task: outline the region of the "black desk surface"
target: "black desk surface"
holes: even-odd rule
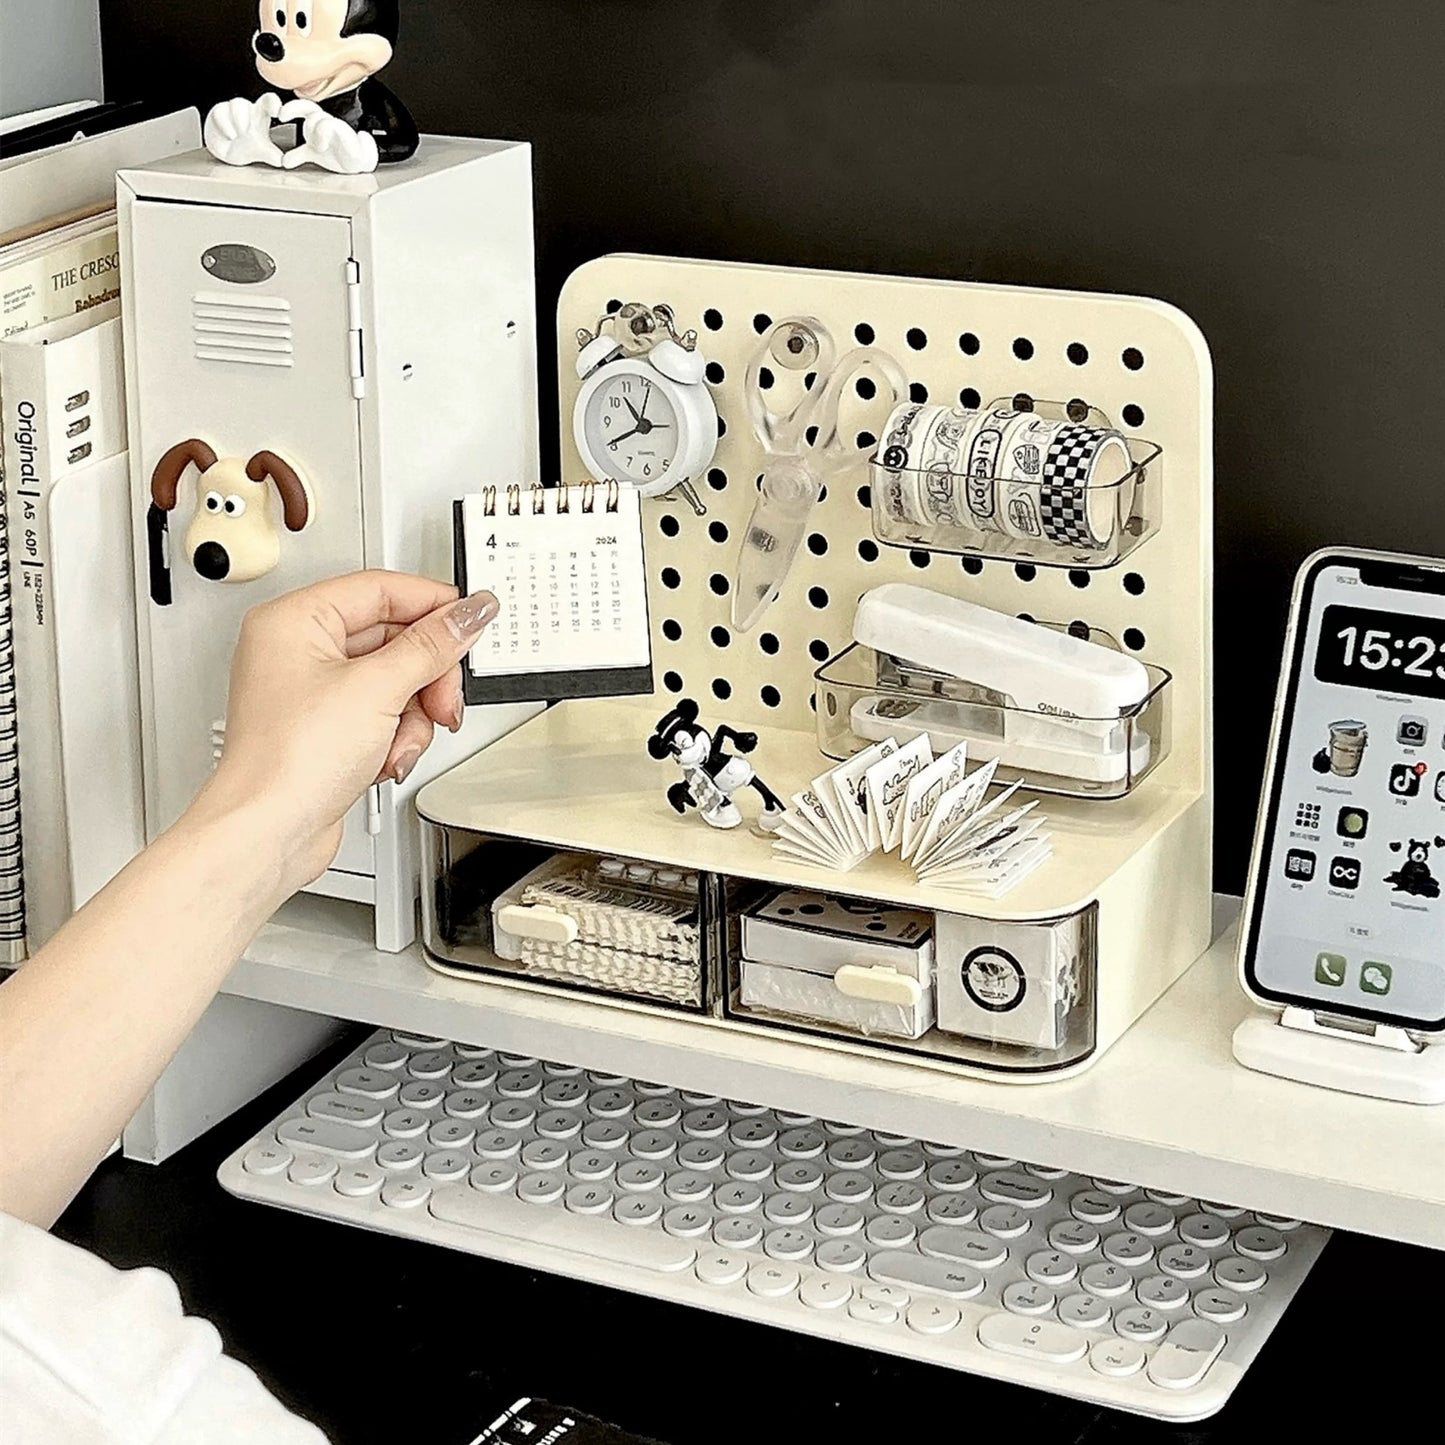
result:
[[[336,1445],[394,1445],[403,1437],[425,1445],[464,1445],[504,1407],[523,1394],[565,1403],[671,1445],[772,1445],[776,1442],[933,1442],[1007,1424],[1011,1438],[1076,1445],[1235,1441],[1266,1425],[1289,1396],[1294,1438],[1334,1438],[1343,1409],[1373,1404],[1383,1417],[1416,1418],[1440,1402],[1445,1254],[1338,1234],[1224,1412],[1198,1426],[1167,1426],[1036,1392],[390,1237],[363,1232],[230,1198],[214,1180],[219,1162],[324,1072],[322,1058],[158,1169],[116,1158],[106,1161],[56,1231],[122,1267],[155,1264],[176,1277],[188,1309],[215,1322],[232,1354],[249,1363],[283,1400],[326,1430]]]

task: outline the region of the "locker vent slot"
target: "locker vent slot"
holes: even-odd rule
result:
[[[203,360],[276,367],[291,367],[293,363],[293,340],[290,302],[275,296],[239,297],[233,293],[198,292],[193,296],[192,325],[195,356]]]

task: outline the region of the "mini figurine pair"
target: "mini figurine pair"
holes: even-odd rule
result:
[[[699,707],[692,699],[682,699],[657,724],[647,743],[649,755],[658,760],[673,759],[682,769],[683,779],[669,787],[666,799],[680,815],[690,807],[696,807],[704,821],[714,828],[727,829],[739,826],[743,817],[732,795],[751,786],[764,801],[757,825],[765,831],[774,831],[785,815],[785,803],[757,776],[748,761],[727,751],[730,743],[740,753],[752,752],[758,744],[758,735],[721,725],[710,731],[698,724]]]
[[[206,147],[216,159],[231,165],[265,164],[290,170],[309,163],[342,174],[362,174],[410,157],[419,145],[418,129],[404,106],[375,76],[391,60],[399,26],[398,0],[259,0],[259,27],[252,39],[256,68],[265,82],[292,93],[287,101],[272,90],[254,101],[242,97],[223,102],[209,111],[203,132]],[[299,143],[285,151],[272,138],[273,127],[299,121]]]

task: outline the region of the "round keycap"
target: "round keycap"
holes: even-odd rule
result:
[[[458,1150],[443,1150],[428,1154],[423,1163],[422,1172],[427,1178],[438,1181],[450,1181],[462,1178],[467,1174],[470,1166],[470,1156]]]
[[[1242,1217],[1246,1212],[1242,1207],[1222,1203],[1200,1200],[1200,1209],[1205,1212],[1226,1219],[1232,1219]]]
[[[399,1209],[408,1209],[417,1208],[425,1204],[432,1194],[432,1185],[420,1179],[406,1178],[390,1178],[384,1184],[379,1195],[382,1205]]]
[[[567,1161],[567,1151],[563,1145],[554,1140],[537,1139],[528,1142],[521,1151],[520,1160],[523,1167],[529,1170],[536,1171],[556,1170]]]
[[[1056,1251],[1036,1251],[1028,1256],[1025,1262],[1025,1271],[1031,1280],[1041,1284],[1056,1286],[1072,1282],[1078,1275],[1078,1264],[1068,1254]]]
[[[1098,1329],[1108,1324],[1112,1316],[1112,1311],[1109,1305],[1099,1297],[1085,1293],[1074,1293],[1060,1301],[1057,1312],[1061,1322],[1079,1329]]]
[[[1094,1190],[1085,1190],[1074,1193],[1070,1198],[1070,1210],[1076,1219],[1090,1224],[1099,1225],[1111,1223],[1121,1217],[1121,1207],[1113,1197],[1104,1191]]]
[[[514,1130],[491,1129],[478,1135],[474,1143],[474,1149],[478,1156],[484,1159],[500,1160],[512,1157],[520,1150],[522,1140],[519,1133]]]
[[[488,1109],[489,1101],[485,1095],[476,1090],[455,1090],[447,1094],[443,1106],[444,1112],[450,1117],[474,1121],[480,1119]]]
[[[409,1057],[408,1049],[392,1041],[381,1041],[370,1046],[363,1056],[365,1065],[370,1068],[389,1070],[400,1068]]]
[[[584,1081],[574,1077],[549,1078],[540,1095],[540,1102],[545,1108],[558,1109],[570,1108],[583,1102],[586,1098],[587,1090]]]
[[[981,1170],[988,1171],[1008,1170],[1017,1165],[1018,1161],[1010,1156],[1002,1156],[976,1151],[972,1151],[972,1159]]]
[[[686,1090],[681,1092],[680,1097],[684,1103],[690,1107],[715,1105],[720,1103],[722,1098],[718,1095]],[[618,1079],[617,1082],[627,1082],[622,1079]]]
[[[775,1193],[767,1197],[764,1206],[764,1217],[771,1222],[777,1224],[801,1224],[810,1219],[813,1213],[813,1205],[810,1199],[805,1195],[794,1193]]]
[[[1047,1182],[1036,1179],[1024,1173],[1006,1170],[988,1173],[979,1181],[978,1190],[983,1198],[997,1203],[1010,1204],[1029,1210],[1037,1209],[1048,1203],[1054,1194],[1052,1188]]]
[[[712,1107],[698,1107],[689,1110],[682,1118],[682,1130],[690,1137],[700,1139],[716,1139],[726,1132],[728,1121],[726,1114],[719,1109]]]
[[[919,1142],[915,1137],[896,1134],[879,1130],[873,1130],[873,1138],[886,1149],[897,1148],[918,1148]]]
[[[1228,1256],[1218,1260],[1214,1267],[1214,1279],[1218,1283],[1241,1293],[1249,1293],[1261,1288],[1267,1279],[1267,1273],[1257,1261],[1237,1256]]]
[[[862,1173],[849,1171],[830,1175],[825,1182],[824,1191],[830,1199],[842,1203],[860,1203],[872,1197],[874,1186],[870,1177]]]
[[[938,1195],[930,1199],[927,1208],[927,1218],[934,1223],[949,1223],[964,1224],[971,1223],[976,1217],[978,1212],[977,1205],[967,1196],[957,1193]]]
[[[1193,1299],[1193,1309],[1200,1317],[1221,1325],[1232,1324],[1243,1318],[1247,1312],[1247,1303],[1236,1294],[1227,1290],[1208,1289],[1198,1292]]]
[[[1234,1247],[1238,1253],[1250,1259],[1266,1262],[1280,1258],[1286,1253],[1287,1245],[1284,1236],[1277,1231],[1263,1226],[1250,1226],[1239,1230],[1234,1236]]]
[[[1043,1315],[1052,1312],[1057,1297],[1050,1289],[1031,1281],[1016,1281],[1004,1287],[1001,1298],[1004,1308],[1013,1313],[1024,1315]]]
[[[724,1249],[703,1250],[694,1269],[698,1277],[704,1283],[721,1286],[731,1285],[744,1278],[752,1261]]]
[[[532,1056],[506,1052],[497,1055],[500,1064],[506,1069],[511,1070],[539,1067],[539,1060]]]
[[[1130,1196],[1135,1195],[1139,1192],[1137,1186],[1126,1182],[1093,1177],[1090,1181],[1095,1188],[1105,1193],[1117,1196]]]
[[[435,1109],[445,1097],[446,1091],[444,1086],[440,1083],[428,1080],[414,1080],[403,1085],[398,1094],[398,1103],[404,1107],[419,1110]]]
[[[1137,1341],[1130,1339],[1104,1339],[1093,1345],[1089,1355],[1090,1364],[1095,1371],[1108,1377],[1127,1377],[1137,1373],[1145,1364],[1147,1353]]]
[[[1095,1263],[1084,1267],[1079,1281],[1087,1291],[1104,1298],[1113,1298],[1127,1293],[1132,1289],[1133,1278],[1127,1269],[1117,1264]]]
[[[859,1284],[859,1292],[863,1297],[877,1302],[889,1304],[901,1310],[907,1307],[913,1297],[901,1286],[870,1280]]]
[[[348,1197],[368,1197],[381,1189],[387,1177],[383,1172],[368,1166],[350,1166],[339,1171],[334,1181],[334,1187],[339,1194]]]
[[[861,1210],[853,1205],[834,1203],[819,1208],[814,1221],[819,1232],[827,1236],[838,1237],[854,1235],[864,1227],[865,1218]]]
[[[907,1217],[895,1214],[879,1215],[871,1220],[865,1228],[865,1237],[869,1244],[881,1248],[898,1248],[910,1244],[917,1235],[917,1229]]]
[[[650,1226],[663,1216],[663,1205],[659,1199],[650,1195],[632,1195],[626,1198],[618,1200],[613,1209],[613,1216],[619,1223],[639,1227]]]
[[[780,1227],[767,1233],[763,1242],[764,1252],[771,1258],[788,1261],[799,1261],[805,1259],[812,1253],[813,1238],[807,1231],[790,1227]]]
[[[520,1100],[506,1100],[493,1106],[489,1113],[489,1122],[494,1126],[505,1129],[522,1130],[531,1125],[536,1115],[536,1111],[530,1103]]]
[[[705,1234],[711,1227],[713,1218],[710,1212],[686,1205],[675,1205],[666,1211],[663,1217],[663,1227],[668,1233],[680,1238],[695,1238]]]
[[[632,1137],[630,1149],[635,1158],[651,1161],[668,1159],[676,1152],[677,1142],[671,1133],[663,1130],[643,1130]]]
[[[908,1308],[905,1315],[906,1323],[911,1330],[924,1335],[944,1334],[956,1327],[961,1322],[961,1314],[958,1309],[945,1301],[931,1300],[919,1300]]]
[[[1048,1242],[1053,1249],[1076,1256],[1087,1254],[1093,1251],[1101,1241],[1099,1231],[1092,1225],[1076,1219],[1060,1219],[1050,1226],[1048,1233]]]
[[[1146,1189],[1145,1198],[1173,1208],[1193,1207],[1194,1201],[1191,1197],[1158,1189]]]
[[[1200,1212],[1189,1215],[1179,1222],[1178,1229],[1181,1240],[1198,1248],[1211,1249],[1227,1243],[1231,1235],[1230,1225],[1219,1216]]]
[[[741,1180],[756,1182],[768,1179],[772,1174],[773,1162],[769,1155],[759,1150],[744,1150],[733,1154],[726,1160],[725,1171],[730,1178]]]
[[[933,1159],[941,1159],[958,1158],[966,1156],[968,1152],[964,1147],[939,1143],[935,1141],[925,1141],[922,1146],[926,1154]]]
[[[424,1156],[425,1151],[419,1144],[405,1140],[390,1140],[381,1144],[375,1156],[378,1165],[389,1172],[398,1172],[412,1169],[418,1166]]]
[[[753,1293],[766,1298],[779,1298],[789,1294],[799,1286],[800,1276],[798,1270],[779,1264],[760,1264],[752,1265],[747,1276],[748,1289]]]
[[[517,1179],[517,1170],[509,1163],[500,1161],[476,1165],[471,1172],[468,1181],[471,1187],[480,1191],[490,1193],[502,1193],[510,1191]]]
[[[866,1168],[872,1164],[876,1157],[876,1150],[866,1139],[860,1137],[837,1140],[829,1146],[826,1152],[826,1162],[832,1168],[838,1170],[853,1170]]]
[[[816,1125],[818,1121],[816,1117],[808,1114],[804,1114],[793,1111],[773,1110],[773,1114],[782,1129],[793,1129]]]
[[[860,1297],[856,1297],[849,1302],[848,1310],[850,1317],[862,1323],[887,1326],[897,1323],[900,1313],[895,1307]]]
[[[451,1071],[453,1060],[449,1050],[428,1050],[412,1055],[406,1070],[414,1079],[435,1080],[445,1078]]]
[[[777,1138],[777,1129],[771,1121],[764,1117],[743,1118],[733,1125],[728,1134],[729,1141],[738,1148],[758,1150],[763,1149],[772,1144]]]
[[[649,1193],[659,1190],[665,1178],[665,1173],[657,1163],[647,1160],[634,1159],[623,1162],[616,1171],[615,1180],[618,1187],[631,1193]]]
[[[1174,1228],[1175,1218],[1173,1211],[1161,1204],[1146,1200],[1130,1204],[1124,1212],[1124,1222],[1127,1228],[1145,1236],[1158,1237],[1169,1233]]]
[[[480,1045],[466,1044],[458,1042],[453,1047],[458,1056],[467,1060],[487,1059],[492,1057],[494,1052],[490,1047]]]
[[[826,1146],[825,1136],[815,1128],[800,1127],[791,1129],[782,1135],[778,1144],[780,1153],[786,1158],[793,1160],[812,1160],[822,1154]]]
[[[648,1081],[633,1081],[633,1089],[639,1096],[650,1097],[675,1097],[678,1091],[674,1086]]]
[[[861,1269],[867,1259],[867,1251],[852,1238],[835,1238],[825,1240],[818,1245],[814,1255],[814,1261],[819,1267],[832,1273],[851,1273]]]
[[[617,1156],[600,1151],[589,1150],[575,1154],[570,1158],[569,1171],[574,1179],[580,1182],[595,1182],[610,1178],[616,1169],[618,1161]]]
[[[495,1080],[498,1074],[496,1066],[492,1062],[479,1060],[460,1063],[453,1069],[451,1079],[452,1085],[470,1089],[481,1090],[490,1086]]]
[[[921,1152],[913,1149],[890,1149],[881,1156],[878,1162],[879,1173],[886,1179],[896,1181],[911,1181],[919,1178],[925,1173],[926,1161]]]
[[[496,1082],[496,1091],[498,1096],[505,1099],[520,1100],[533,1098],[539,1094],[545,1082],[545,1077],[539,1068],[513,1068],[502,1074]]]
[[[1157,1310],[1142,1305],[1121,1310],[1115,1320],[1115,1330],[1120,1336],[1138,1343],[1150,1343],[1162,1338],[1168,1327],[1167,1316]]]
[[[983,1210],[979,1216],[979,1227],[999,1238],[1007,1239],[1019,1237],[1028,1231],[1031,1222],[1028,1214],[1019,1206],[1012,1204],[994,1204]]]
[[[846,1305],[852,1296],[853,1290],[852,1284],[846,1279],[834,1276],[812,1276],[803,1282],[799,1292],[799,1298],[806,1307],[822,1311],[834,1310]]]
[[[922,1210],[927,1200],[926,1192],[914,1182],[893,1181],[883,1185],[876,1193],[876,1203],[882,1209],[892,1214],[911,1215]]]
[[[553,1172],[534,1172],[523,1175],[517,1184],[517,1193],[519,1198],[528,1203],[537,1204],[550,1204],[563,1197],[566,1187],[564,1179],[560,1174]]]
[[[361,1067],[352,1067],[341,1072],[335,1079],[335,1089],[339,1092],[386,1100],[398,1092],[398,1080],[387,1071]]]
[[[1025,1164],[1024,1168],[1027,1173],[1044,1180],[1054,1181],[1069,1177],[1069,1171],[1061,1168],[1034,1164]]]
[[[648,1098],[635,1108],[632,1116],[636,1124],[644,1128],[672,1128],[680,1121],[682,1112],[677,1100],[669,1098]]]
[[[587,1149],[602,1150],[618,1149],[626,1144],[630,1136],[626,1126],[615,1120],[594,1120],[585,1125],[581,1137],[581,1142]]]
[[[1197,1279],[1208,1271],[1210,1261],[1209,1256],[1200,1248],[1186,1244],[1167,1245],[1160,1251],[1158,1262],[1159,1269],[1165,1274],[1183,1280]]]
[[[712,1202],[721,1213],[736,1215],[753,1213],[761,1207],[763,1194],[756,1184],[742,1181],[732,1181],[715,1189]]]
[[[733,1216],[718,1221],[713,1230],[713,1238],[716,1243],[730,1248],[751,1249],[762,1239],[764,1231],[762,1225],[756,1218],[748,1216]]]
[[[774,1174],[775,1181],[781,1188],[795,1193],[804,1194],[815,1192],[822,1186],[824,1175],[822,1168],[812,1161],[800,1160],[792,1160],[780,1166]]]
[[[449,1149],[462,1149],[470,1145],[476,1136],[475,1127],[464,1120],[449,1118],[436,1121],[428,1131],[428,1141],[434,1148]]]
[[[698,1173],[708,1173],[719,1169],[726,1159],[726,1153],[723,1147],[712,1141],[693,1139],[682,1144],[677,1153],[676,1162],[686,1170]]]
[[[278,1143],[267,1143],[254,1146],[243,1158],[243,1168],[246,1172],[263,1177],[274,1175],[283,1172],[291,1163],[294,1157],[291,1151]]]
[[[1179,1279],[1163,1274],[1155,1274],[1141,1279],[1136,1287],[1136,1295],[1141,1304],[1167,1312],[1183,1309],[1190,1301],[1189,1287]]]
[[[864,1135],[868,1132],[865,1126],[850,1124],[841,1121],[825,1120],[822,1127],[831,1138],[855,1137]]]
[[[610,1210],[615,1197],[612,1190],[603,1183],[578,1183],[567,1190],[564,1200],[567,1209],[582,1215],[598,1215]]]
[[[1292,1217],[1280,1216],[1256,1211],[1254,1218],[1260,1224],[1284,1232],[1291,1232],[1301,1227],[1301,1220]]]
[[[670,1199],[686,1203],[695,1203],[708,1199],[713,1191],[714,1185],[713,1181],[704,1175],[688,1171],[680,1171],[669,1176],[665,1184],[665,1192]]]
[[[431,1116],[416,1110],[406,1109],[394,1109],[387,1114],[383,1121],[383,1130],[389,1137],[404,1139],[415,1138],[426,1132],[431,1120]]]
[[[1152,1242],[1141,1233],[1130,1231],[1120,1231],[1106,1237],[1102,1247],[1105,1258],[1113,1263],[1123,1265],[1139,1265],[1149,1262],[1154,1256],[1155,1248]]]
[[[579,1066],[562,1063],[555,1061],[546,1061],[542,1063],[543,1072],[550,1078],[574,1078],[581,1079],[584,1073],[583,1069]]]
[[[631,1093],[617,1088],[609,1088],[600,1090],[592,1094],[588,1101],[588,1109],[596,1118],[613,1119],[626,1117],[634,1109],[635,1099]],[[499,1093],[503,1091],[499,1084]]]
[[[976,1181],[978,1176],[975,1170],[963,1159],[944,1159],[933,1164],[927,1169],[926,1182],[931,1189],[941,1192],[957,1192],[970,1188]]]
[[[548,1109],[538,1116],[535,1126],[538,1134],[544,1138],[561,1141],[570,1140],[581,1133],[584,1122],[582,1116],[575,1111],[566,1109]]]

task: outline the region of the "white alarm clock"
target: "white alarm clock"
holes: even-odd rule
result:
[[[695,332],[678,337],[669,308],[631,304],[609,319],[622,334],[579,332],[580,349],[576,365],[582,384],[574,406],[574,441],[588,473],[598,482],[611,481],[636,488],[643,496],[654,497],[679,489],[699,516],[706,512],[691,483],[710,466],[718,442],[718,414],[706,381],[706,360],[697,349]]]

